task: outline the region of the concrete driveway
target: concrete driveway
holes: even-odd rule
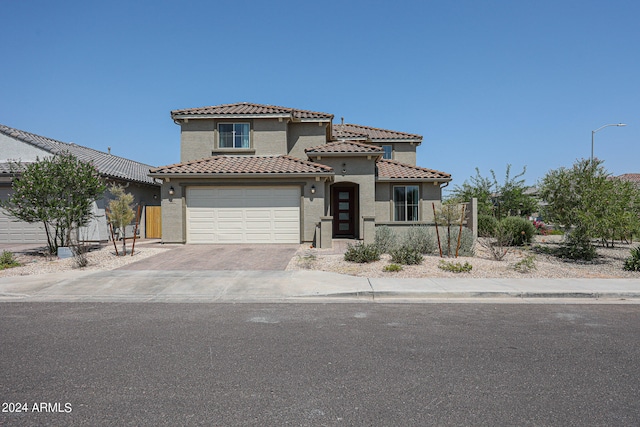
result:
[[[231,244],[229,245],[181,245],[160,254],[123,266],[118,270],[156,270],[161,271],[186,270],[284,270],[298,248],[298,244],[273,244],[267,245]]]

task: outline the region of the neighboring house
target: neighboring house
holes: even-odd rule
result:
[[[10,168],[10,162],[19,162],[24,165],[46,157],[68,152],[83,161],[92,162],[108,185],[113,183],[125,186],[126,191],[134,195],[135,203],[143,206],[160,206],[160,183],[147,175],[151,166],[71,143],[66,143],[2,125],[0,125],[0,200],[7,200],[11,193],[12,175]],[[0,209],[0,243],[46,243],[46,235],[42,224],[30,224],[16,220]],[[94,218],[87,227],[82,229],[79,237],[91,241],[107,241],[109,237],[105,215],[105,207],[108,202],[106,198],[95,202],[93,208]],[[140,235],[145,237],[145,211],[141,215]]]
[[[620,175],[616,177],[621,180],[630,182],[634,184],[639,188],[640,188],[640,173],[628,173]]]
[[[162,240],[167,243],[289,243],[311,242],[318,246],[330,247],[332,238],[351,238],[372,241],[377,225],[405,226],[433,223],[433,203],[440,203],[442,186],[452,180],[450,174],[416,166],[416,150],[423,136],[351,124],[332,124],[334,115],[269,105],[240,103],[171,111],[171,117],[181,128],[181,163],[151,169],[151,177],[162,179]]]

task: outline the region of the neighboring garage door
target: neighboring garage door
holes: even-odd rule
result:
[[[189,187],[186,194],[187,210],[187,243],[300,243],[300,187]]]
[[[44,228],[41,224],[31,224],[20,221],[16,222],[13,217],[9,216],[6,212],[0,209],[0,243],[14,243],[37,244],[47,244]],[[0,201],[6,201],[12,191],[8,188],[0,188]]]

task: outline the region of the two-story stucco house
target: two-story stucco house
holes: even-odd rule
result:
[[[162,179],[162,240],[167,243],[291,243],[310,242],[322,247],[330,247],[332,238],[373,239],[376,224],[411,225],[429,223],[433,218],[432,202],[440,202],[442,185],[452,180],[450,174],[416,166],[416,151],[423,139],[418,135],[344,123],[334,124],[332,114],[266,105],[240,103],[171,111],[171,117],[181,128],[181,163],[152,169],[150,176]]]

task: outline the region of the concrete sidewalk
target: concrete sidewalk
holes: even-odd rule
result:
[[[418,279],[366,278],[316,271],[137,271],[113,270],[109,271],[75,271],[52,274],[0,278],[0,302],[17,301],[75,302],[82,301],[105,302],[342,302],[503,302],[507,303],[560,301],[589,303],[602,302],[640,303],[640,279],[498,279],[430,278]]]

